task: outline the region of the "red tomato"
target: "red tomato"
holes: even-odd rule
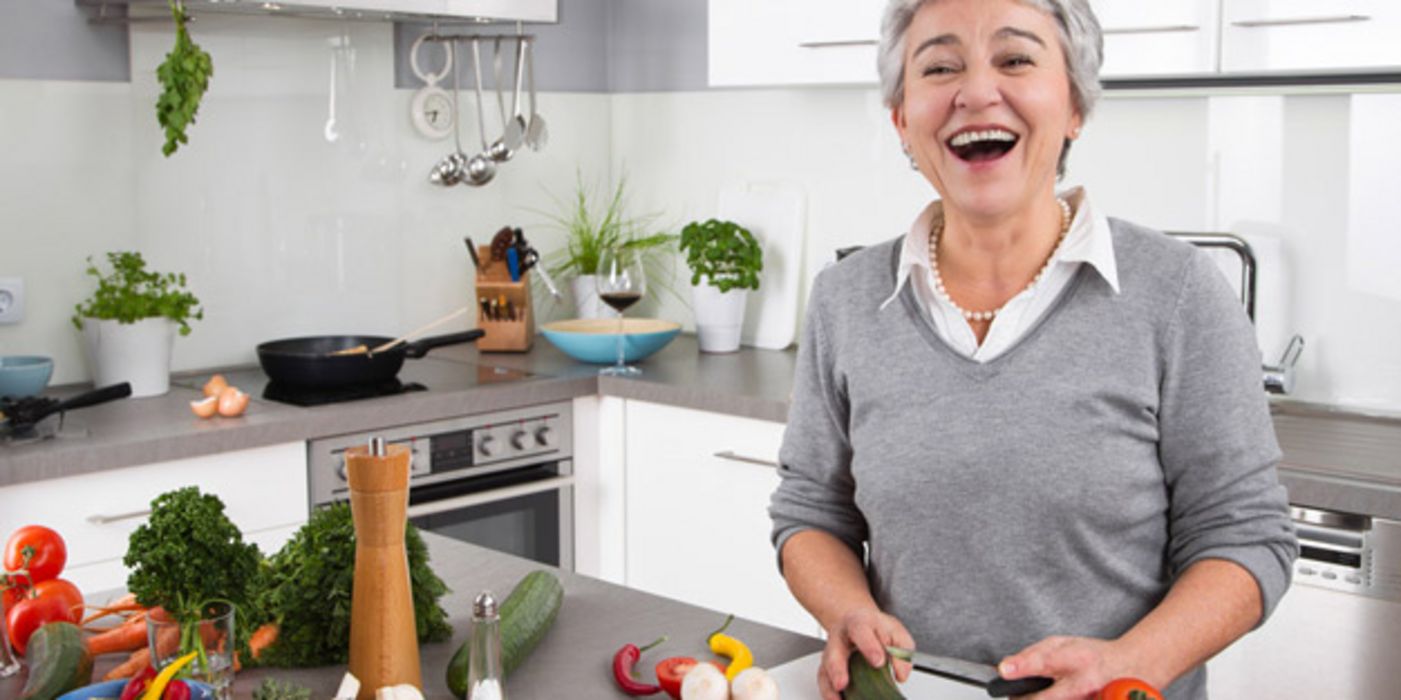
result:
[[[27,567],[32,581],[38,582],[55,578],[61,573],[66,562],[66,546],[61,536],[52,529],[38,525],[30,525],[19,528],[11,535],[5,547],[3,563],[5,569],[12,572]],[[34,552],[25,567],[25,554],[27,549]]]
[[[8,612],[7,619],[12,646],[18,654],[23,655],[30,637],[35,631],[45,624],[52,622],[66,622],[70,619],[62,601],[55,597],[25,599]]]
[[[6,589],[0,595],[0,604],[3,604],[3,611],[7,612],[15,605],[25,598],[30,590],[25,577],[15,576],[14,586]]]
[[[69,621],[79,625],[83,614],[84,598],[76,585],[64,579],[57,578],[40,582],[34,587],[35,597],[42,598],[46,597],[58,599],[69,613]]]
[[[654,669],[659,684],[668,695],[676,700],[680,700],[682,679],[698,662],[692,657],[671,657],[659,661]],[[725,668],[720,664],[711,660],[710,663],[718,668],[723,672]]]
[[[1134,678],[1120,678],[1113,681],[1101,689],[1095,700],[1163,700],[1162,695],[1151,685],[1141,680]]]

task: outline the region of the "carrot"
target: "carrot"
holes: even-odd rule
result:
[[[82,620],[81,625],[85,627],[94,621],[123,612],[145,610],[144,606],[137,604],[134,594],[128,594],[104,606],[86,606],[95,613]]]
[[[105,676],[103,680],[112,680],[134,676],[151,663],[151,651],[148,645],[136,650],[127,661],[112,670]],[[161,656],[167,656],[178,648],[180,641],[180,630],[174,626],[162,628],[158,636],[157,643]]]
[[[147,630],[141,620],[133,622],[128,622],[88,638],[86,644],[89,651],[93,656],[117,652],[129,652],[139,649],[147,643]]]
[[[248,644],[250,653],[254,659],[258,659],[265,650],[277,640],[280,629],[276,623],[267,623],[257,629],[251,636]]]

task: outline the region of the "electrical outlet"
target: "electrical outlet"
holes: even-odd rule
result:
[[[0,324],[12,324],[21,322],[24,317],[24,283],[22,278],[0,278]]]

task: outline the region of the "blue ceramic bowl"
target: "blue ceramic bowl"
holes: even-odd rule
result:
[[[104,682],[83,687],[59,696],[58,700],[101,700],[118,698],[129,679],[120,679],[112,681]],[[186,683],[190,686],[192,700],[212,700],[214,696],[212,687],[202,682],[187,679]]]
[[[616,362],[616,344],[619,328],[618,319],[574,319],[546,324],[540,328],[542,335],[562,351],[578,361],[599,364],[612,364]],[[624,343],[624,360],[629,363],[640,361],[664,347],[680,332],[680,323],[655,319],[642,319],[626,318],[623,323]]]
[[[45,389],[53,371],[53,360],[42,356],[2,356],[0,360],[0,396],[22,397],[31,396],[39,393]]]

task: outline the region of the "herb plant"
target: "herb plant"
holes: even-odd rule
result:
[[[626,214],[626,178],[621,178],[600,211],[595,196],[580,177],[573,198],[568,204],[560,203],[564,214],[545,214],[566,233],[565,249],[555,255],[550,270],[551,275],[595,275],[603,251],[615,248],[628,248],[640,251],[660,252],[675,240],[675,236],[663,232],[645,233],[655,219],[655,215],[636,217]]]
[[[157,70],[157,77],[164,88],[156,103],[158,122],[164,130],[166,139],[161,152],[167,157],[173,154],[181,144],[189,143],[185,131],[188,125],[193,124],[203,95],[213,74],[211,56],[192,40],[186,28],[189,17],[182,0],[168,0],[174,20],[176,33],[174,46]]]
[[[346,663],[348,659],[355,556],[355,533],[350,505],[342,503],[314,511],[306,524],[268,562],[266,585],[260,596],[260,608],[280,625],[278,638],[262,655],[259,662],[280,667],[304,667]],[[430,568],[427,548],[416,528],[408,523],[405,534],[417,635],[420,642],[446,641],[453,633],[438,599],[449,590]]]
[[[704,222],[693,222],[684,227],[681,234],[680,246],[692,271],[691,285],[700,285],[704,277],[708,283],[723,292],[736,288],[757,290],[759,286],[759,273],[762,269],[762,248],[750,231],[733,222],[711,219]]]
[[[225,516],[223,502],[215,495],[201,493],[197,487],[187,487],[162,494],[152,501],[150,518],[131,534],[123,562],[131,572],[127,582],[128,590],[136,596],[138,603],[146,607],[161,606],[181,625],[182,651],[201,650],[199,626],[203,610],[212,602],[225,601],[234,604],[236,616],[242,616],[257,590],[261,555],[256,545],[243,542],[239,529]],[[244,630],[236,623],[241,638],[247,638]]]
[[[98,280],[98,287],[84,303],[76,305],[72,323],[81,330],[83,317],[116,321],[127,325],[146,318],[164,317],[178,323],[180,335],[188,335],[191,331],[189,320],[203,318],[203,310],[197,307],[200,301],[186,289],[186,276],[182,273],[158,273],[146,270],[146,263],[139,252],[120,251],[107,253],[107,260],[112,269],[112,273],[104,275],[89,257],[86,273]]]

